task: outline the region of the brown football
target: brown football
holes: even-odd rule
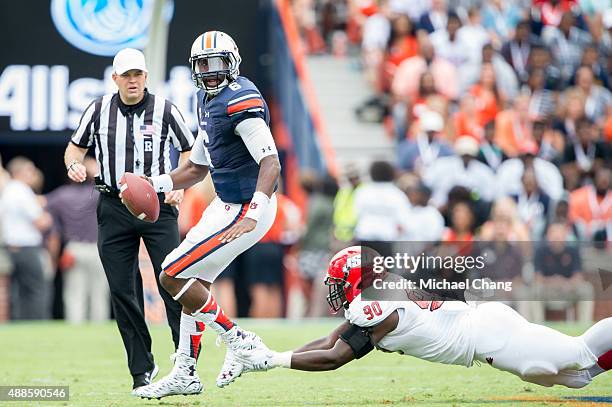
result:
[[[132,214],[139,219],[148,222],[156,222],[159,216],[160,206],[157,194],[149,182],[139,176],[127,171],[122,177],[120,181],[121,186],[120,189],[123,203]]]

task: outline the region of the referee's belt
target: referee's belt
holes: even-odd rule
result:
[[[119,190],[106,184],[100,177],[95,177],[94,182],[94,189],[95,189],[102,194],[111,197],[119,199]]]

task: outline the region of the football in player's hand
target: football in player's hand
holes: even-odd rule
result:
[[[159,216],[160,206],[157,194],[151,184],[145,179],[127,171],[122,177],[120,181],[120,189],[122,201],[129,211],[136,217],[141,220],[148,222],[156,222]]]

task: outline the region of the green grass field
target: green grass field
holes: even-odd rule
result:
[[[612,374],[600,375],[587,389],[573,390],[560,387],[546,388],[528,384],[507,373],[499,372],[488,366],[468,368],[427,363],[411,357],[375,352],[334,372],[309,373],[279,369],[263,373],[247,374],[225,389],[215,387],[215,380],[226,350],[215,346],[213,333],[206,331],[198,371],[206,390],[199,396],[178,396],[157,400],[143,400],[130,397],[131,383],[119,334],[114,324],[75,326],[58,323],[9,324],[0,326],[0,385],[68,385],[70,389],[70,402],[53,402],[3,403],[10,406],[24,405],[119,406],[334,406],[363,405],[386,406],[392,405],[473,406],[519,405],[542,406],[558,405],[571,406],[596,404],[586,400],[590,397],[606,397],[612,401]],[[327,333],[338,321],[283,322],[244,320],[242,326],[260,334],[268,345],[279,350],[291,349]],[[168,327],[155,325],[152,330],[156,359],[161,369],[159,378],[170,370],[171,363],[168,357],[173,352]],[[582,333],[581,327],[561,325],[555,327],[571,334]]]

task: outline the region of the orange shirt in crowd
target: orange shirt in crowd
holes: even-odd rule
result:
[[[605,227],[606,222],[612,221],[612,192],[608,191],[607,195],[602,199],[597,196],[595,189],[591,184],[577,189],[570,193],[569,202],[569,219],[585,232],[585,238],[590,239],[596,230]]]
[[[515,157],[527,148],[531,148],[532,145],[536,145],[531,134],[531,126],[529,122],[521,121],[514,110],[507,110],[499,113],[496,118],[495,135],[495,142],[508,157]]]
[[[603,129],[605,141],[608,142],[612,142],[612,115],[609,115],[604,125],[604,129]]]
[[[485,124],[492,120],[494,120],[498,112],[497,102],[493,92],[484,88],[479,84],[474,84],[470,90],[470,94],[475,97],[476,118],[479,125],[484,127]]]
[[[391,47],[386,58],[386,63],[392,66],[393,71],[405,60],[418,54],[419,48],[418,43],[415,37],[409,36],[405,36]]]
[[[458,111],[454,116],[455,133],[458,137],[465,136],[469,136],[474,138],[479,144],[482,142],[484,135],[483,127],[481,126],[476,118],[466,113],[467,112]]]

